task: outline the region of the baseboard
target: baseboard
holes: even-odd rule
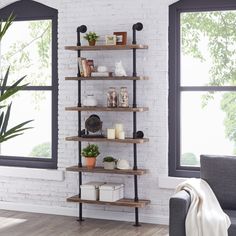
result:
[[[48,206],[29,204],[16,203],[0,201],[0,209],[6,210],[19,211],[36,213],[49,214],[57,215],[70,216],[78,216],[78,208],[61,207],[53,206]],[[84,217],[100,219],[104,219],[120,221],[126,221],[130,222],[134,221],[134,213],[108,211],[84,209],[83,213]],[[155,215],[140,214],[140,222],[147,223],[157,224],[168,225],[168,217]]]

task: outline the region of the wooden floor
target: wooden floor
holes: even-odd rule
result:
[[[133,227],[131,223],[126,222],[110,221],[102,220],[86,219],[82,224],[78,223],[74,217],[59,216],[51,215],[29,213],[19,212],[0,210],[0,235],[3,236],[168,236],[168,227],[164,226],[148,224],[142,224],[142,227]]]

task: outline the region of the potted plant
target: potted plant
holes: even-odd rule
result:
[[[88,41],[89,45],[90,46],[95,46],[96,42],[99,37],[95,32],[90,32],[88,33],[83,37]]]
[[[110,156],[106,156],[108,157],[104,157],[103,160],[104,165],[104,169],[106,169],[110,170],[115,169],[116,165],[116,161],[117,161],[116,159]]]
[[[24,79],[26,76],[23,77],[11,85],[8,85],[8,80],[10,71],[10,67],[9,66],[3,78],[1,78],[1,72],[0,75],[0,88],[1,86],[0,96],[0,143],[4,142],[8,140],[16,137],[23,134],[25,130],[33,128],[31,127],[26,127],[24,126],[33,121],[29,120],[14,126],[15,127],[9,128],[8,126],[11,116],[11,110],[12,102],[7,104],[8,99],[10,98],[21,90],[27,87],[28,84],[24,84],[22,85],[21,83]],[[5,22],[4,21],[0,19],[0,56],[1,54],[1,42],[4,36],[15,19],[15,17],[12,12]],[[1,66],[1,59],[0,61],[0,73],[2,69]]]
[[[88,146],[84,148],[83,147],[82,154],[85,157],[86,161],[86,165],[88,169],[93,169],[95,167],[96,161],[96,157],[100,154],[98,146],[94,144],[88,144]]]

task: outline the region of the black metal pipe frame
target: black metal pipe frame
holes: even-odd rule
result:
[[[132,28],[133,32],[133,39],[132,44],[137,44],[136,39],[136,31],[140,31],[144,28],[143,27],[142,23],[138,22],[139,23],[134,24]],[[136,201],[140,200],[138,198],[138,182],[137,175],[134,175],[134,200]],[[133,155],[134,153],[133,168],[135,170],[137,170],[137,144],[133,144]],[[137,121],[136,112],[133,112],[133,138],[136,138],[137,126]],[[133,76],[135,77],[137,76],[136,61],[136,49],[133,49]],[[136,92],[136,80],[134,80],[133,83],[133,107],[135,108],[137,107]],[[140,226],[139,219],[139,210],[136,206],[135,211],[135,222],[134,226]]]
[[[77,46],[81,46],[80,33],[84,33],[87,31],[87,27],[84,25],[82,25],[77,28]],[[79,140],[78,145],[78,157],[79,155],[78,166],[81,167],[82,167],[82,162],[81,147],[81,143]],[[82,106],[81,105],[81,82],[82,81],[78,80],[78,107]],[[80,138],[81,134],[81,111],[79,111],[78,114],[78,135]],[[82,184],[82,172],[79,172],[79,197],[81,197],[81,187],[80,187]],[[79,203],[79,217],[78,221],[83,221],[82,214],[82,203]],[[79,49],[77,53],[78,59],[81,55],[81,51]],[[78,65],[78,72],[77,76],[80,77],[80,73],[79,64]]]

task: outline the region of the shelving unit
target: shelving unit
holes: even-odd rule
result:
[[[133,36],[133,40],[131,45],[108,45],[86,46],[81,46],[80,33],[85,33],[87,29],[86,25],[82,25],[77,28],[77,46],[66,46],[65,50],[77,51],[77,56],[81,57],[81,51],[92,51],[115,50],[132,50],[133,54],[133,76],[117,77],[118,76],[110,77],[80,77],[79,66],[77,77],[66,77],[65,80],[78,81],[78,102],[77,106],[69,107],[65,107],[66,111],[74,111],[78,112],[78,135],[76,136],[66,137],[66,141],[74,141],[78,142],[78,165],[66,168],[67,171],[77,172],[79,175],[79,194],[68,198],[67,201],[72,202],[79,203],[79,221],[83,221],[82,214],[82,203],[91,204],[106,205],[126,207],[130,207],[135,209],[135,222],[134,226],[140,226],[139,219],[139,208],[143,208],[150,203],[150,200],[140,200],[138,197],[138,181],[137,177],[145,174],[149,171],[145,169],[139,169],[137,165],[137,144],[144,144],[150,140],[147,138],[136,138],[137,128],[137,112],[145,112],[149,110],[147,107],[137,107],[136,96],[136,82],[140,80],[148,80],[148,76],[137,76],[136,67],[136,51],[141,50],[148,49],[148,45],[137,44],[136,39],[136,32],[143,30],[143,26],[141,23],[137,23],[132,26]],[[134,199],[121,199],[115,202],[93,201],[81,199],[81,191],[80,187],[82,184],[82,172],[87,172],[101,174],[107,174],[130,175],[134,176]],[[132,81],[133,89],[133,103],[132,107],[126,108],[88,107],[83,107],[81,103],[81,81],[96,81],[113,80],[115,81],[122,80]],[[127,138],[123,140],[117,139],[97,138],[86,138],[82,137],[81,128],[81,112],[131,112],[133,115],[133,137]],[[96,167],[93,169],[88,169],[82,166],[82,161],[81,150],[82,142],[104,142],[118,144],[129,144],[133,145],[133,169],[127,170],[106,170],[102,167]]]

